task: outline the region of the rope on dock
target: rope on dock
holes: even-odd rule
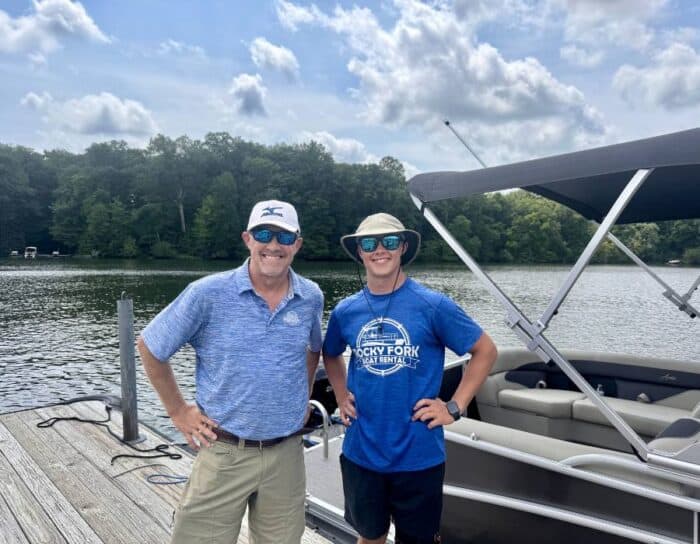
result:
[[[171,445],[163,443],[159,444],[153,448],[143,449],[137,447],[124,440],[112,430],[108,423],[111,423],[112,406],[106,402],[114,401],[108,396],[91,396],[89,397],[81,397],[57,403],[56,405],[68,405],[79,402],[98,400],[105,402],[104,406],[107,416],[105,420],[86,419],[75,416],[67,417],[52,417],[35,424],[39,428],[49,428],[60,421],[75,421],[81,423],[88,423],[105,428],[109,434],[121,443],[140,453],[137,454],[119,454],[112,457],[110,461],[110,465],[114,464],[116,460],[123,458],[153,459],[166,457],[177,461],[182,458],[182,454],[172,451],[168,451]],[[184,476],[172,474],[153,474],[146,478],[148,482],[157,485],[170,485],[186,482],[188,478]],[[151,464],[132,468],[113,477],[115,478],[132,471],[157,465],[166,466],[158,464]],[[152,455],[147,455],[152,452]]]

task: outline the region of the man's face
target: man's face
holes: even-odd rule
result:
[[[280,243],[277,237],[277,232],[287,232],[273,226],[262,226],[252,230],[255,231],[262,229],[273,232],[273,234],[269,242],[265,243],[256,240],[253,232],[246,231],[242,233],[242,237],[250,252],[250,271],[252,275],[265,277],[270,279],[281,278],[286,276],[294,257],[302,245],[302,241],[301,237],[297,237],[293,244],[287,245]]]
[[[365,267],[368,276],[377,279],[395,278],[401,265],[401,258],[406,249],[406,244],[402,241],[397,249],[392,250],[388,249],[381,243],[377,243],[376,248],[372,251],[364,251],[359,243],[358,245],[358,253]]]

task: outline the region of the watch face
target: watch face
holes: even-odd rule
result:
[[[456,420],[460,418],[461,417],[461,413],[459,407],[455,401],[450,401],[447,403],[447,407],[448,411],[452,417]]]

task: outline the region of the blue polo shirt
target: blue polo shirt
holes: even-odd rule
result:
[[[256,293],[251,282],[247,261],[237,269],[207,276],[192,283],[168,306],[155,317],[141,335],[147,347],[158,360],[165,362],[184,345],[189,343],[196,352],[196,401],[210,418],[218,422],[223,429],[246,439],[266,439],[289,435],[302,427],[309,395],[306,359],[307,349],[316,352],[321,350],[323,295],[317,284],[296,274],[290,269],[290,288],[288,294],[272,312],[263,298]]]

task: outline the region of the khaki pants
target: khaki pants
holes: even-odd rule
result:
[[[293,436],[277,445],[262,449],[218,441],[210,448],[203,448],[196,457],[188,484],[176,513],[171,544],[205,543],[210,544],[233,544],[237,542],[243,516],[248,506],[249,540],[250,544],[299,544],[305,528],[304,504],[305,496],[305,476],[302,436]]]

